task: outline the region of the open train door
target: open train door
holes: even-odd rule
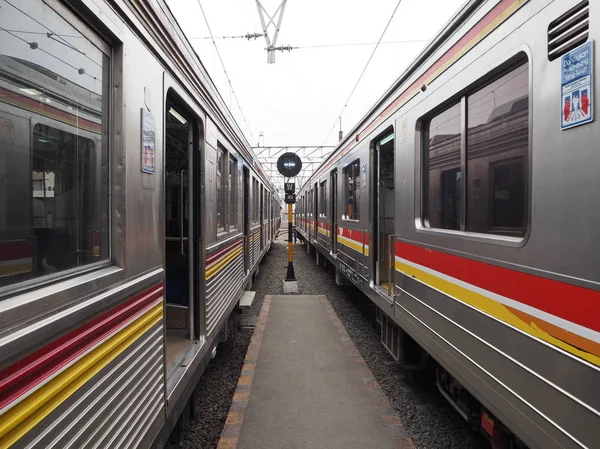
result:
[[[393,264],[392,260],[393,248],[392,237],[394,233],[395,202],[394,165],[394,130],[390,130],[373,141],[373,151],[374,183],[373,190],[375,194],[373,222],[373,233],[376,237],[371,244],[371,249],[375,264],[375,285],[383,293],[391,296],[394,292],[393,279]]]
[[[165,190],[164,195],[165,220],[164,225],[165,278],[166,376],[169,395],[185,371],[184,365],[180,363],[195,340],[202,338],[201,320],[202,306],[199,293],[202,253],[200,204],[202,179],[200,141],[201,122],[182,98],[169,88],[166,98],[164,117],[165,148],[164,175]]]
[[[245,273],[247,274],[249,270],[250,260],[249,261],[250,253],[250,217],[249,213],[250,195],[250,181],[249,170],[245,165],[243,168],[243,223],[244,245],[244,263]]]

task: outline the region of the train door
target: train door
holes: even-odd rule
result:
[[[337,251],[337,168],[331,172],[330,179],[330,186],[331,197],[330,201],[331,207],[330,216],[331,214],[330,224],[331,250],[334,255]]]
[[[318,212],[319,210],[318,193],[318,183],[315,183],[313,192],[314,198],[314,231],[313,238],[316,242],[318,239],[319,216]]]
[[[165,214],[165,289],[166,311],[166,357],[167,379],[179,365],[196,333],[194,328],[196,323],[194,311],[195,299],[195,284],[194,255],[201,248],[193,243],[199,236],[199,227],[196,231],[193,226],[200,222],[194,218],[195,203],[199,196],[200,179],[195,179],[194,173],[200,173],[199,167],[194,170],[194,163],[199,164],[199,158],[195,158],[194,143],[196,139],[194,133],[196,127],[192,116],[169,94],[167,98],[165,116],[165,196],[164,200]]]
[[[243,223],[244,245],[244,261],[245,273],[247,274],[249,270],[250,244],[250,215],[249,211],[250,197],[250,177],[248,168],[244,166],[243,169]]]
[[[372,249],[375,262],[375,284],[385,289],[388,293],[392,292],[393,275],[389,274],[394,267],[391,259],[393,252],[391,238],[394,232],[395,203],[394,198],[394,133],[390,132],[375,140],[373,164],[375,172],[373,178],[375,183],[374,189],[376,201],[374,203],[374,226],[373,233],[376,237],[372,243]]]
[[[265,191],[262,185],[260,185],[260,201],[259,208],[260,240],[260,247],[261,251],[263,250],[265,246],[264,225],[264,201]]]

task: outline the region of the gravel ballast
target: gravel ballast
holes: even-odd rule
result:
[[[375,306],[355,287],[338,287],[335,283],[334,275],[315,263],[314,250],[308,255],[305,246],[298,242],[295,249],[294,267],[300,294],[326,296],[390,402],[416,447],[420,449],[456,448],[475,449],[488,447],[481,436],[473,432],[439,393],[436,388],[434,376],[424,372],[403,372],[380,342],[379,327],[375,321]],[[216,357],[209,364],[197,388],[199,418],[188,423],[183,447],[189,449],[216,449],[228,413],[252,333],[251,329],[240,329],[239,323],[251,316],[258,316],[265,294],[283,294],[283,280],[285,276],[287,263],[287,234],[282,232],[261,264],[259,273],[252,288],[257,293],[252,307],[240,314],[233,312],[230,322],[229,340],[219,346]]]

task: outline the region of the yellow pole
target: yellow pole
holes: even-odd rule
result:
[[[292,204],[288,204],[288,219],[289,223],[288,228],[289,232],[288,239],[288,262],[293,262],[293,253],[292,236],[293,228],[292,219],[293,221],[292,212]]]
[[[288,265],[287,270],[286,281],[296,281],[295,277],[293,265],[293,246],[292,242],[293,226],[292,221],[293,219],[292,204],[288,204]]]

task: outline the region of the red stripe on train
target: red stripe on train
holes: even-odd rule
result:
[[[351,239],[360,244],[370,245],[370,238],[369,234],[358,230],[342,227],[338,227],[338,235]]]
[[[14,241],[10,242],[0,242],[0,262],[2,262],[32,258],[33,256],[33,245],[28,241],[21,241],[17,242]]]
[[[149,289],[65,335],[5,369],[0,372],[0,409],[11,403],[75,359],[109,335],[123,323],[137,313],[149,308],[152,302],[162,296],[164,286],[160,284]]]
[[[328,231],[331,229],[331,225],[329,223],[325,222],[319,222],[319,227],[320,227]]]
[[[213,262],[221,256],[233,249],[233,248],[237,246],[241,246],[242,242],[241,238],[235,242],[216,252],[209,255],[206,259],[206,261],[207,265],[212,263]]]
[[[68,113],[45,103],[40,102],[12,91],[0,88],[0,96],[5,97],[5,101],[9,102],[12,99],[29,110],[54,118],[68,124],[93,131],[99,133],[102,131],[102,127],[97,123],[91,121]]]
[[[582,287],[537,276],[510,269],[489,264],[402,242],[396,242],[396,255],[405,259],[497,294],[506,297],[590,329],[600,332],[600,292]]]

